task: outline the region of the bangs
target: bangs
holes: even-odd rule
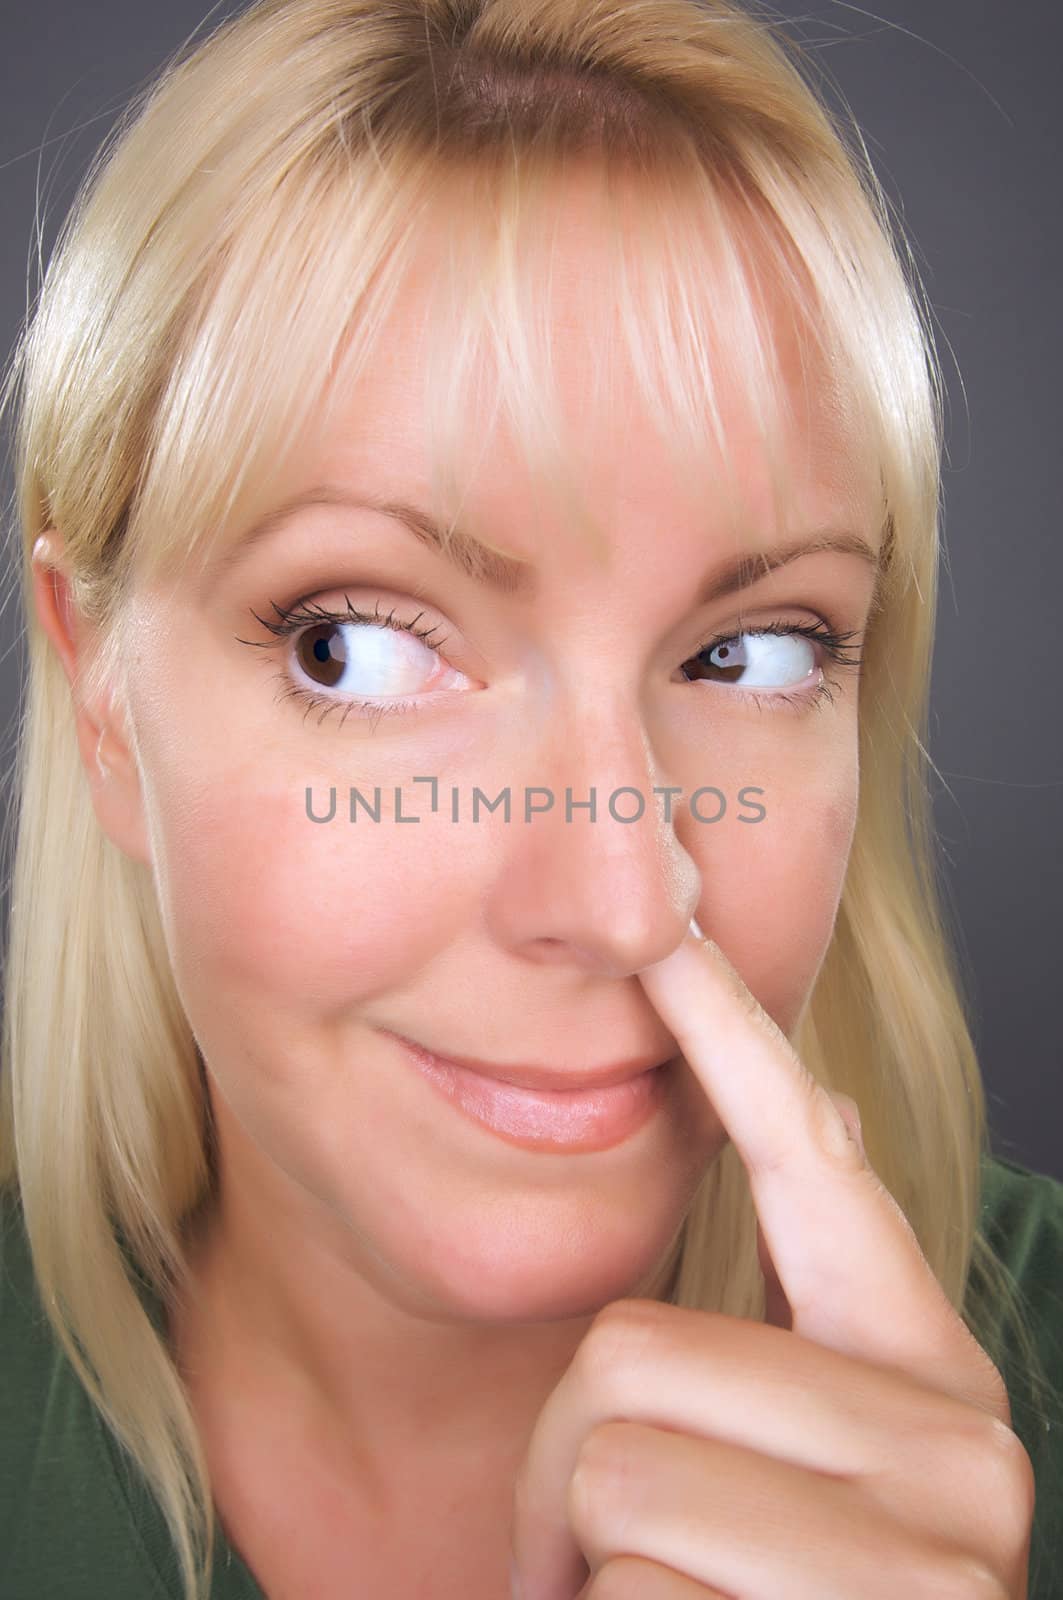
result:
[[[680,134],[650,168],[595,153],[589,162],[528,150],[471,162],[421,156],[400,163],[403,183],[343,160],[288,171],[265,204],[249,209],[205,289],[170,372],[120,559],[147,580],[216,558],[306,484],[305,455],[324,430],[357,425],[357,383],[374,361],[387,361],[388,317],[413,284],[425,383],[423,423],[434,504],[446,536],[457,526],[476,464],[481,407],[511,430],[535,484],[549,492],[572,531],[602,551],[605,529],[580,489],[586,419],[605,420],[631,382],[682,487],[728,518],[738,547],[755,547],[786,525],[792,445],[837,429],[849,467],[881,500],[882,520],[910,481],[921,422],[911,407],[922,381],[896,373],[897,326],[886,327],[873,273],[848,273],[813,206],[764,157],[757,187],[720,156],[713,166]],[[594,180],[587,191],[591,266],[583,283],[558,282],[556,266],[563,225],[558,203],[566,174]],[[752,445],[763,464],[774,502],[775,529],[755,525],[742,488]],[[566,414],[556,384],[557,341],[580,352],[579,415]],[[480,542],[504,555],[507,546],[478,529]],[[743,440],[743,469],[736,466],[735,431]]]

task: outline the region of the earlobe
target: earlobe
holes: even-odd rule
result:
[[[151,860],[145,826],[143,800],[139,767],[125,733],[118,707],[110,700],[98,722],[85,707],[77,712],[77,736],[82,762],[88,777],[92,803],[100,826],[114,844],[133,860],[147,864]]]
[[[93,806],[101,828],[116,846],[132,859],[146,864],[151,860],[146,833],[139,766],[127,735],[124,716],[112,698],[100,709],[81,708],[76,712],[78,741],[82,762],[87,774]]]
[[[100,826],[109,839],[129,858],[149,866],[151,857],[145,824],[142,792],[135,763],[124,759],[119,770],[112,770],[101,752],[94,777],[90,784],[92,803]],[[97,749],[107,750],[108,734],[105,728],[100,735]]]

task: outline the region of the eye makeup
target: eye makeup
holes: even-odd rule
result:
[[[744,638],[804,638],[817,646],[818,662],[801,681],[809,687],[772,690],[747,689],[728,680],[700,679],[688,673],[688,682],[709,681],[727,688],[761,710],[789,709],[803,711],[832,700],[839,683],[824,674],[824,660],[842,669],[856,670],[863,660],[854,642],[859,631],[839,632],[822,619],[810,624],[774,619],[709,637],[682,666],[697,663],[695,671],[735,673],[745,664],[710,659],[718,653],[728,658]],[[303,599],[288,607],[271,602],[274,620],[251,613],[273,637],[270,641],[238,640],[256,648],[274,649],[279,642],[294,640],[298,646],[312,629],[322,635],[315,643],[320,661],[334,661],[326,641],[329,631],[347,627],[393,630],[424,642],[425,649],[440,657],[447,638],[434,639],[440,626],[419,627],[423,609],[410,619],[397,615],[397,606],[382,614],[379,598],[372,614],[358,608],[345,595],[346,609],[331,609]],[[363,700],[321,693],[297,682],[286,665],[279,675],[282,697],[304,705],[304,715],[320,710],[320,721],[336,710],[341,712],[341,725],[349,714],[374,717],[423,712],[439,697],[431,692],[404,698],[377,697]]]

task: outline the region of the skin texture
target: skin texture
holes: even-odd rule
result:
[[[604,564],[548,513],[505,430],[470,417],[469,436],[488,440],[469,506],[471,520],[535,568],[530,598],[481,591],[389,518],[366,510],[309,509],[219,577],[208,572],[136,592],[128,723],[106,703],[78,702],[78,740],[101,827],[154,875],[179,992],[208,1068],[222,1172],[219,1209],[191,1246],[200,1301],[174,1311],[174,1340],[200,1418],[223,1520],[275,1600],[314,1571],[321,1596],[348,1593],[352,1560],[365,1572],[368,1538],[394,1595],[432,1575],[433,1595],[502,1593],[515,1477],[538,1414],[602,1307],[631,1293],[665,1253],[701,1178],[729,1136],[709,1096],[685,1063],[664,1111],[627,1143],[590,1155],[521,1151],[464,1119],[409,1068],[387,1028],[448,1054],[577,1068],[675,1054],[677,1040],[636,975],[677,948],[694,913],[783,1034],[794,1028],[829,944],[850,846],[858,791],[858,670],[831,664],[818,644],[779,639],[778,669],[826,667],[832,700],[757,704],[736,684],[688,680],[680,670],[709,641],[777,620],[862,631],[871,601],[874,569],[849,554],[815,553],[773,573],[743,595],[692,607],[694,589],[736,550],[722,507],[683,492],[622,368],[616,415],[589,417],[581,405],[580,297],[594,281],[598,242],[582,187],[565,188],[555,282],[558,380],[609,540]],[[331,609],[344,599],[441,629],[443,665],[403,635],[380,632],[387,659],[424,667],[417,714],[325,719],[277,693],[287,649],[252,617],[305,597]],[[332,431],[310,439],[293,491],[324,481],[429,505],[415,335],[419,298],[434,266],[431,243],[396,303],[382,350]],[[763,544],[829,524],[879,538],[871,500],[848,465],[844,442],[796,401],[788,529],[773,526],[766,469],[736,404],[726,419]],[[76,689],[88,635],[66,592],[61,530],[50,530],[33,554],[37,611]],[[728,818],[710,827],[682,804],[621,827],[603,804],[613,789],[709,785],[730,797]],[[365,794],[403,782],[417,826],[347,824],[343,802],[352,782]],[[525,827],[517,798],[526,784],[599,797],[598,823],[557,807]],[[450,821],[449,787],[495,795],[511,786],[515,820]],[[763,788],[764,823],[738,825],[736,795],[744,784]],[[306,786],[320,809],[335,784],[340,814],[329,827],[306,820]],[[439,775],[441,810],[433,816],[412,774]],[[268,1495],[277,1517],[254,1515]]]

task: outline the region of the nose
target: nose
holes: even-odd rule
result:
[[[579,964],[606,975],[623,976],[664,958],[677,946],[698,906],[702,882],[695,861],[680,840],[690,809],[679,782],[655,758],[643,723],[628,703],[617,700],[603,714],[601,698],[579,710],[568,701],[551,734],[534,746],[513,789],[513,825],[487,911],[495,938],[523,958],[543,963]],[[671,787],[670,806],[663,791]]]

